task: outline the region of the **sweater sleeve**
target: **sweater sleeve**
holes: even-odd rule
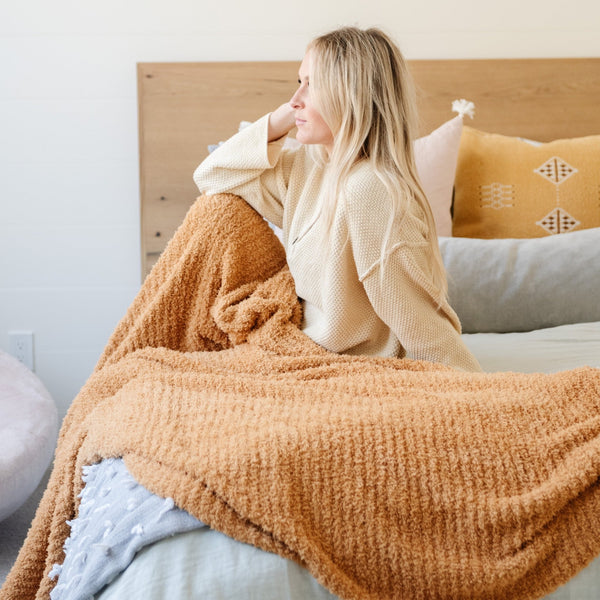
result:
[[[410,212],[403,218],[400,226],[392,231],[392,246],[381,267],[380,250],[387,226],[388,210],[386,201],[374,207],[373,200],[378,198],[376,186],[369,189],[371,193],[368,201],[351,199],[348,214],[348,226],[352,249],[360,279],[371,304],[378,317],[393,331],[410,358],[438,362],[464,371],[481,371],[480,365],[461,339],[461,326],[457,316],[445,298],[440,304],[431,271],[431,253],[426,236],[426,226],[423,221]]]
[[[363,285],[377,315],[392,329],[409,356],[415,359],[441,363],[464,371],[481,371],[479,364],[462,340],[460,324],[457,316],[446,300],[438,307],[428,269],[423,264],[429,259],[426,247],[419,248],[406,246],[397,249],[388,256],[382,273],[378,264],[363,280]]]
[[[212,152],[195,170],[193,179],[201,193],[210,194],[229,192],[241,196],[260,214],[278,227],[282,227],[284,202],[295,152],[283,149],[285,138],[268,143],[268,124],[269,114],[243,129]]]

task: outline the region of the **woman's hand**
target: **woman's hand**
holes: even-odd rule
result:
[[[271,142],[280,138],[287,134],[295,125],[295,110],[289,102],[281,105],[270,114],[268,126],[268,141]]]

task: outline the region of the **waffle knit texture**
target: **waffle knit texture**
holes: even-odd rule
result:
[[[295,282],[297,294],[304,302],[304,317],[301,328],[309,337],[330,351],[347,354],[405,357],[438,362],[469,371],[481,371],[479,364],[460,338],[460,324],[455,312],[445,300],[439,305],[439,294],[433,283],[431,269],[432,259],[424,214],[416,202],[408,203],[401,216],[394,218],[388,192],[366,160],[355,165],[345,185],[343,200],[338,201],[332,227],[323,235],[324,219],[320,212],[325,190],[325,167],[317,165],[304,145],[293,149],[284,149],[284,138],[268,144],[268,114],[231,138],[212,153],[195,171],[194,180],[202,193],[234,193],[242,197],[265,218],[282,229],[288,265]],[[393,225],[390,235],[390,248],[381,269],[381,247],[391,221]],[[320,240],[327,237],[329,249],[325,250]]]
[[[54,563],[61,563],[69,521],[77,515],[83,465],[121,455],[133,477],[155,494],[167,497],[205,523],[237,539],[300,562],[330,591],[346,600],[426,598],[465,599],[529,599],[541,597],[569,579],[600,552],[600,371],[588,367],[555,374],[465,373],[434,363],[405,359],[339,355],[323,349],[300,331],[301,311],[282,248],[264,220],[240,198],[225,195],[197,200],[112,336],[94,372],[73,403],[61,429],[52,475],[22,550],[0,593],[1,600],[46,599],[53,584],[48,575]]]

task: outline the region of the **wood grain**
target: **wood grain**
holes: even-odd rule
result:
[[[140,63],[138,69],[142,242],[143,272],[145,276],[183,219],[187,210],[197,196],[198,191],[192,180],[193,171],[208,154],[208,146],[226,139],[235,133],[241,120],[254,120],[289,99],[296,87],[298,62],[244,63]]]
[[[420,93],[419,106],[425,133],[439,125],[448,114],[448,107],[455,98],[466,98],[476,104],[476,115],[473,126],[481,130],[545,141],[600,133],[600,58],[586,59],[519,59],[424,61],[411,61],[411,68]]]

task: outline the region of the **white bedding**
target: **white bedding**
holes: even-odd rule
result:
[[[528,372],[543,372],[548,373],[571,369],[582,366],[600,368],[600,321],[591,323],[579,323],[526,332],[508,333],[480,333],[463,335],[466,344],[479,360],[483,370],[489,372],[507,371]]]
[[[118,600],[124,598],[131,600],[193,600],[197,599],[228,600],[332,600],[334,596],[316,582],[308,572],[292,562],[233,540],[206,527],[159,541],[141,550],[129,567],[97,596],[95,600]],[[583,366],[600,367],[600,322],[561,326],[529,332],[497,334],[483,333],[464,335],[465,341],[486,371],[552,372]],[[598,558],[568,583],[546,597],[547,600],[597,600],[600,596],[600,558]]]

